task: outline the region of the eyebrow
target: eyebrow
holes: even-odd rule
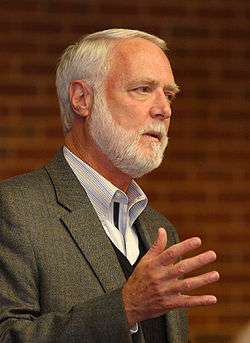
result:
[[[139,83],[144,83],[148,84],[152,86],[157,86],[158,84],[158,82],[149,78],[145,78],[145,79],[138,80],[131,83],[131,86],[137,85]],[[167,91],[174,92],[172,93],[176,94],[180,92],[180,87],[175,83],[171,84],[168,84],[164,86],[164,90]]]
[[[173,83],[175,84],[170,84],[165,87],[165,89],[172,92],[176,94],[180,92],[180,88],[177,84]]]

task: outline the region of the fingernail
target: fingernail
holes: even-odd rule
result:
[[[220,276],[218,272],[216,271],[214,271],[213,274],[213,278],[216,282],[217,281],[220,279]]]
[[[195,247],[197,247],[201,245],[201,239],[198,237],[194,237],[192,240],[192,245]]]

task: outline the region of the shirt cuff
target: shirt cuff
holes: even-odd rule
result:
[[[130,334],[133,334],[138,332],[138,324],[137,323],[131,328],[130,329]]]

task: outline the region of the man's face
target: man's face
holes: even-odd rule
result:
[[[104,83],[104,94],[95,97],[95,105],[90,120],[90,133],[99,147],[109,158],[114,165],[123,172],[133,177],[138,177],[158,167],[162,160],[164,151],[167,145],[167,134],[169,126],[171,113],[170,103],[177,90],[169,62],[166,56],[158,46],[144,39],[138,38],[125,41],[116,46],[111,56],[112,64]]]

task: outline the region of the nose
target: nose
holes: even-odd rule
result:
[[[171,117],[171,105],[169,101],[166,97],[165,93],[162,91],[160,91],[155,98],[153,105],[150,110],[150,114],[152,118],[158,118],[161,120],[167,119]]]

